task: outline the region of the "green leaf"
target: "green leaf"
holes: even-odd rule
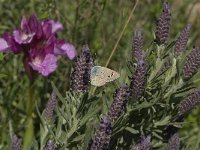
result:
[[[3,53],[0,53],[0,61],[3,60],[4,56]]]
[[[163,126],[169,124],[171,117],[170,116],[166,116],[165,118],[161,120],[154,123],[154,126],[155,128],[159,126]]]
[[[3,78],[7,76],[4,74],[0,74],[0,78]]]
[[[126,127],[125,130],[126,130],[133,134],[138,134],[139,132],[139,131],[130,127]]]
[[[81,120],[79,125],[82,126],[92,117],[96,115],[101,109],[100,107],[97,107],[93,109],[84,116]]]
[[[171,68],[168,72],[165,79],[165,84],[168,84],[171,80],[176,74],[177,73],[176,64],[176,60],[174,57],[172,67]]]
[[[64,104],[65,100],[62,95],[61,95],[53,82],[51,82],[51,83],[53,90],[61,101],[62,101]]]
[[[92,121],[88,123],[87,123],[86,127],[87,125],[86,129],[83,143],[84,143],[83,149],[87,149],[89,143],[92,137],[91,137],[93,134],[94,125],[95,127],[97,120],[95,123],[95,119],[94,121]]]

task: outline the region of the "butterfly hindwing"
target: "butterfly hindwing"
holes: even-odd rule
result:
[[[115,71],[112,70],[108,68],[99,66],[94,66],[93,68],[92,66],[90,78],[91,80],[91,84],[95,86],[102,86],[108,82],[114,81],[116,79],[120,77],[120,74]]]

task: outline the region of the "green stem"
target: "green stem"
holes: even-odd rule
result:
[[[27,106],[27,119],[25,133],[23,143],[23,150],[26,150],[31,149],[31,146],[34,134],[33,136],[33,120],[32,115],[34,106],[33,95],[33,86],[31,85],[33,85],[30,81],[29,94],[29,101],[26,103],[28,103]]]
[[[128,18],[125,23],[121,32],[120,33],[116,43],[115,44],[107,61],[106,62],[105,67],[107,67],[108,66],[110,62],[112,57],[113,57],[113,55],[115,52],[119,43],[119,42],[121,39],[124,33],[124,32],[128,25],[132,17],[137,5],[139,1],[137,0],[136,1],[130,13]],[[95,92],[97,88],[98,87],[94,87],[93,92],[92,90],[92,95],[96,93]]]

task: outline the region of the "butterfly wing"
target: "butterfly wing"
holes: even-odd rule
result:
[[[112,70],[108,68],[99,66],[94,66],[93,68],[92,66],[90,78],[91,80],[91,84],[95,86],[102,86],[108,82],[114,81],[116,79],[120,77],[120,74],[115,71]]]
[[[103,79],[103,71],[101,66],[95,66],[93,67],[92,67],[90,76],[91,84],[95,86],[103,86],[106,82],[104,77]]]
[[[102,67],[104,71],[104,78],[106,78],[106,82],[111,82],[119,78],[120,76],[121,75],[117,72],[108,68],[104,67]]]

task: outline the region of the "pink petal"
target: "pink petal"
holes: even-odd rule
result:
[[[31,42],[35,34],[36,33],[29,33],[27,34],[19,30],[15,30],[14,32],[13,30],[13,35],[16,42],[20,44],[26,44]]]
[[[32,33],[33,32],[37,32],[37,30],[39,22],[37,19],[37,17],[35,15],[31,15],[28,22],[28,25]]]
[[[59,31],[63,30],[63,26],[60,22],[56,22],[52,20],[50,22],[52,25],[52,32],[53,34]]]
[[[0,38],[0,52],[10,51],[9,50],[10,46],[8,45],[7,41],[2,38]]]
[[[37,71],[44,76],[47,76],[56,70],[57,66],[57,58],[56,56],[51,54],[47,54],[44,59],[43,61],[39,60],[37,60],[37,58],[31,62],[29,63],[33,69],[33,70]]]
[[[65,50],[66,55],[67,53],[68,58],[72,60],[73,59],[74,59],[77,53],[75,48],[74,45],[73,45],[69,43],[66,43],[62,45],[61,48],[64,52]]]
[[[29,27],[28,24],[28,23],[25,16],[23,16],[21,23],[21,30],[26,33],[27,33],[31,32]]]
[[[43,34],[44,34],[46,39],[47,39],[52,35],[51,30],[52,32],[52,25],[50,23],[46,22],[45,22],[42,27],[43,27]]]
[[[54,53],[58,55],[62,55],[66,56],[70,59],[72,59],[70,60],[74,59],[77,53],[75,48],[72,44],[68,43],[66,43],[60,42],[62,43],[58,43],[54,50]]]

